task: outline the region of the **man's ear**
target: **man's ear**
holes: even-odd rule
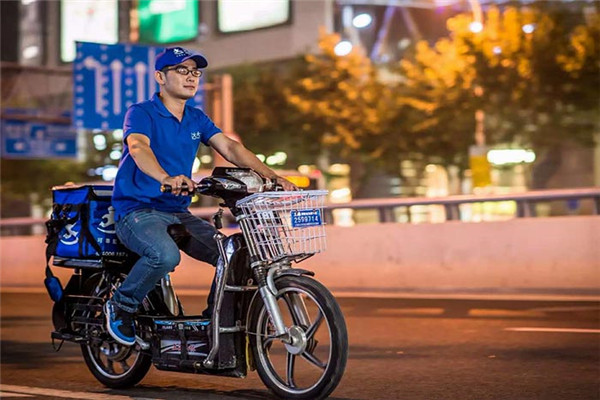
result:
[[[164,85],[166,83],[164,73],[160,71],[155,71],[155,78],[156,82],[160,85]]]

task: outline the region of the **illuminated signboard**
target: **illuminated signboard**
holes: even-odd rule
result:
[[[274,26],[286,23],[290,21],[290,0],[257,0],[251,1],[229,0],[218,0],[218,27],[220,32],[227,33],[245,31]]]
[[[102,43],[105,44],[113,44],[118,42],[118,0],[61,0],[61,58],[63,62],[70,62],[74,60],[76,51],[75,41]]]
[[[138,0],[139,37],[140,43],[170,43],[194,39],[198,34],[198,0],[172,0],[168,1],[160,0]]]

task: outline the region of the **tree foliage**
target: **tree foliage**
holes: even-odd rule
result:
[[[303,115],[312,121],[311,129],[313,137],[326,147],[331,148],[345,157],[360,154],[365,161],[376,161],[389,149],[383,142],[382,138],[393,116],[393,89],[377,79],[377,70],[368,57],[358,49],[343,57],[337,56],[334,51],[335,44],[340,40],[338,35],[321,32],[318,54],[305,56],[307,64],[307,75],[299,81],[296,86],[284,90],[287,100]]]
[[[414,60],[401,62],[401,72],[406,78],[408,104],[416,99],[423,102],[410,105],[423,116],[424,129],[414,128],[429,136],[440,139],[450,128],[453,138],[459,138],[458,148],[468,144],[472,130],[474,109],[482,109],[485,113],[485,130],[487,143],[517,143],[542,149],[570,140],[591,145],[599,109],[600,85],[599,21],[597,13],[588,13],[585,19],[575,22],[573,15],[537,8],[523,8],[507,7],[502,11],[496,7],[490,7],[486,13],[482,32],[474,33],[469,28],[473,16],[462,14],[448,20],[449,36],[432,45],[422,41],[417,45]],[[456,123],[451,123],[453,115]]]
[[[300,78],[306,76],[306,64],[302,58],[276,64],[252,65],[242,65],[226,70],[233,76],[234,84],[234,118],[235,128],[245,145],[253,151],[267,155],[280,151],[285,151],[288,155],[288,165],[297,165],[305,162],[320,151],[320,142],[314,133],[313,122],[309,117],[298,112],[286,99],[284,88],[293,87]]]
[[[462,14],[448,20],[449,36],[430,43],[423,41],[417,43],[411,55],[390,67],[393,79],[381,73],[359,49],[345,56],[335,56],[334,47],[340,38],[334,34],[321,34],[318,54],[306,56],[307,74],[295,89],[285,89],[287,100],[304,116],[318,123],[319,139],[324,146],[339,150],[342,155],[359,153],[365,161],[381,165],[390,171],[399,170],[399,160],[413,153],[423,154],[430,161],[467,166],[468,147],[474,143],[476,110],[483,110],[485,114],[485,133],[489,145],[504,143],[532,146],[540,150],[569,140],[591,145],[599,109],[600,87],[598,14],[593,12],[583,15],[531,7],[507,7],[502,10],[491,6],[486,12],[482,32],[475,33],[470,30],[471,14]]]

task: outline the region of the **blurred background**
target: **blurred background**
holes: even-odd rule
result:
[[[2,390],[46,395],[49,389],[88,391],[98,398],[99,389],[84,368],[55,368],[81,362],[75,348],[57,356],[48,343],[51,304],[42,285],[45,262],[45,223],[52,204],[51,187],[68,183],[112,183],[122,151],[122,120],[128,105],[150,98],[157,87],[153,77],[154,58],[164,47],[178,45],[204,53],[210,63],[190,104],[204,109],[226,134],[241,141],[269,165],[304,189],[329,189],[328,207],[324,210],[328,250],[302,263],[340,299],[350,334],[350,356],[345,379],[334,395],[339,399],[599,399],[600,273],[600,1],[584,0],[529,1],[485,0],[36,0],[0,0],[1,42],[0,83],[1,174],[0,263]],[[152,377],[133,394],[141,398],[263,398],[256,376],[234,384],[165,375]],[[215,271],[184,255],[172,279],[179,295],[190,294],[184,304],[201,309]],[[197,180],[224,162],[202,145],[193,168]],[[216,210],[216,199],[194,198],[192,213],[208,219]],[[65,283],[73,271],[68,268],[53,268]],[[20,385],[41,386],[32,392]]]
[[[130,103],[148,98],[156,88],[152,81],[153,57],[165,46],[179,45],[202,52],[210,62],[194,104],[204,109],[228,135],[239,139],[269,165],[303,187],[329,189],[331,204],[371,198],[438,197],[464,194],[507,195],[541,189],[555,189],[600,186],[600,148],[598,144],[600,105],[600,4],[596,1],[412,0],[284,0],[250,1],[145,0],[123,1],[112,0],[10,1],[1,1],[1,105],[2,111],[1,218],[47,217],[51,204],[51,187],[69,182],[111,182],[122,152],[122,116]],[[464,206],[460,218],[473,221],[512,218],[518,205],[514,200]],[[575,200],[558,205],[536,204],[536,216],[592,213],[594,205]],[[411,215],[397,212],[391,217],[398,222],[437,222],[439,208],[415,205]],[[378,213],[339,208],[334,216],[337,225],[380,221]],[[193,170],[197,179],[224,161],[216,159],[209,148],[201,147]],[[194,199],[194,207],[214,205],[210,199]]]

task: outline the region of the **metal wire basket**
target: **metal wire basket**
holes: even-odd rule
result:
[[[324,201],[328,191],[321,190],[305,191],[273,192],[257,193],[240,200],[236,204],[242,213],[238,218],[241,227],[249,247],[251,255],[256,256],[263,261],[276,261],[286,258],[298,261],[311,255],[326,250],[326,238],[323,217]]]

